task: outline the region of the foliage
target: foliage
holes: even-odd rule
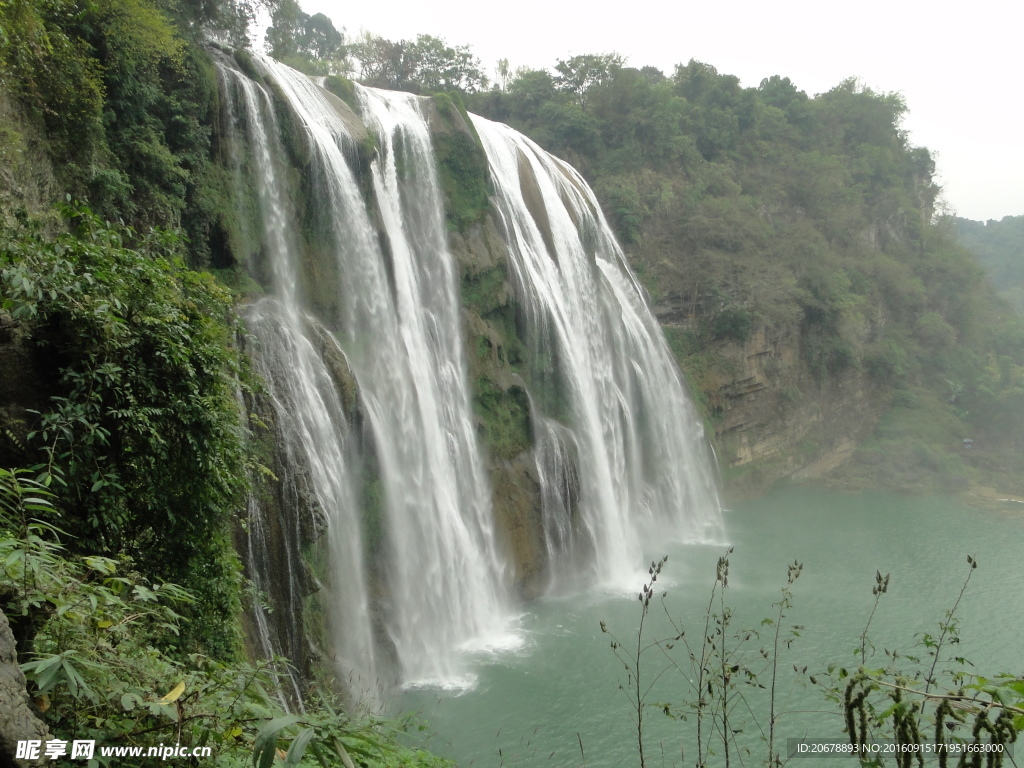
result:
[[[554,80],[556,87],[565,92],[572,94],[582,110],[586,108],[588,91],[609,79],[612,74],[624,64],[624,59],[620,54],[610,53],[598,55],[591,54],[574,56],[567,60],[558,60],[555,66],[557,74]]]
[[[43,483],[59,489],[69,513],[65,526],[84,548],[111,556],[124,552],[146,563],[150,575],[182,582],[201,597],[192,630],[204,636],[182,638],[183,650],[204,646],[222,656],[233,653],[239,571],[227,537],[228,521],[238,502],[244,458],[235,392],[242,369],[233,344],[229,297],[209,276],[184,270],[177,255],[182,243],[174,233],[154,231],[142,236],[124,227],[101,221],[84,206],[68,204],[62,210],[73,231],[48,239],[30,225],[0,233],[0,280],[3,286],[3,309],[28,328],[46,354],[57,390],[29,438],[29,460],[37,460]]]
[[[925,757],[931,758],[933,750],[943,768],[954,758],[959,765],[976,765],[1003,766],[1004,746],[1013,744],[1024,729],[1024,679],[1005,674],[991,679],[969,671],[970,663],[958,653],[959,636],[957,611],[978,561],[968,555],[969,571],[955,602],[938,625],[938,634],[921,633],[915,652],[902,654],[886,649],[887,665],[882,668],[867,667],[867,650],[875,651],[868,639],[870,623],[882,595],[886,593],[890,577],[876,572],[875,601],[860,641],[860,665],[855,671],[831,664],[824,677],[830,681],[821,683],[831,699],[841,705],[845,724],[845,732],[862,765],[882,765],[882,759],[868,750],[870,742],[888,742],[900,749],[895,758],[897,768],[908,768],[914,764],[923,765]]]
[[[295,0],[282,0],[275,8],[271,20],[273,25],[266,31],[266,40],[271,56],[308,74],[324,75],[346,73],[350,70],[343,34],[336,29],[333,23],[326,15],[319,13],[312,16],[303,12]]]
[[[160,649],[165,635],[179,632],[181,618],[176,611],[196,598],[173,584],[151,582],[135,571],[129,559],[69,555],[59,542],[60,531],[52,525],[28,517],[32,514],[54,515],[54,496],[22,470],[0,470],[0,562],[3,575],[0,605],[15,621],[34,612],[44,617],[30,649],[23,648],[24,669],[44,717],[57,739],[94,739],[105,746],[148,747],[157,743],[209,747],[218,766],[271,765],[280,750],[287,765],[396,767],[415,766],[442,768],[449,763],[401,744],[401,734],[410,724],[346,716],[333,695],[315,691],[300,715],[286,713],[278,702],[276,672],[286,660],[248,664],[226,664],[197,653],[175,660]],[[135,765],[158,765],[158,758],[136,760]],[[113,763],[97,755],[98,764]]]
[[[1020,313],[1024,313],[1024,216],[1007,216],[998,221],[992,220],[981,222],[958,217],[953,219],[952,224],[958,239],[980,262],[1001,295]]]
[[[482,71],[479,59],[474,56],[467,45],[450,47],[444,39],[421,34],[413,41],[394,42],[364,31],[362,37],[348,47],[349,53],[358,64],[359,79],[369,85],[418,93],[430,93],[440,91],[459,91],[471,93],[484,89],[487,85],[487,77]]]
[[[208,264],[216,246],[216,223],[222,190],[211,161],[211,135],[216,95],[214,69],[199,44],[204,32],[221,31],[233,38],[244,37],[244,17],[251,13],[231,0],[204,0],[196,5],[158,0],[20,0],[0,5],[0,26],[6,33],[0,40],[0,89],[16,99],[44,153],[48,154],[62,188],[88,202],[101,217],[123,220],[142,230],[158,225],[184,228],[192,244],[191,257],[194,264]],[[228,27],[241,17],[243,26],[229,33]]]

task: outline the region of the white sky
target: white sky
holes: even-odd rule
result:
[[[362,28],[393,40],[411,39],[421,32],[444,38],[451,45],[469,45],[489,71],[502,56],[513,66],[548,67],[569,55],[615,51],[626,56],[630,66],[654,65],[671,75],[675,64],[694,58],[740,78],[743,86],[756,86],[764,76],[785,75],[810,96],[827,90],[853,75],[875,91],[901,91],[911,111],[905,123],[914,144],[928,147],[936,155],[945,201],[956,214],[980,221],[1024,213],[1024,7],[1018,0],[986,0],[946,5],[918,0],[860,0],[842,5],[826,0],[740,0],[727,4],[666,2],[662,0],[596,1],[570,4],[556,0],[521,0],[499,3],[476,0],[374,0],[342,3],[338,0],[299,0],[306,13],[324,12],[352,39]]]

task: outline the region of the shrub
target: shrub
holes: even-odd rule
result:
[[[82,548],[111,556],[123,552],[146,562],[153,575],[181,582],[207,597],[194,607],[204,615],[181,640],[182,648],[230,655],[237,643],[232,627],[238,608],[239,569],[227,533],[230,514],[237,508],[244,481],[242,435],[236,396],[243,367],[234,345],[229,295],[208,276],[184,269],[177,257],[182,242],[174,233],[154,231],[142,236],[127,228],[101,221],[85,207],[68,204],[62,209],[72,231],[49,239],[28,226],[0,233],[0,280],[4,297],[2,308],[27,327],[37,343],[49,349],[49,368],[40,374],[57,382],[58,391],[39,415],[28,442],[35,449],[42,481],[60,491],[70,513],[64,524]]]

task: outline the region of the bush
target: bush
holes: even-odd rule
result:
[[[186,270],[177,258],[182,242],[174,233],[154,231],[142,237],[128,228],[103,222],[84,207],[68,204],[62,209],[72,231],[49,239],[28,226],[0,233],[0,284],[3,288],[3,309],[27,328],[34,339],[50,351],[44,377],[56,382],[57,392],[39,415],[27,442],[38,462],[42,482],[59,490],[70,513],[64,524],[83,549],[112,556],[122,552],[146,563],[152,575],[182,583],[207,597],[189,612],[203,615],[180,640],[182,650],[205,650],[221,657],[235,652],[239,570],[227,533],[230,516],[239,507],[244,475],[243,436],[235,393],[244,370],[233,342],[230,296],[208,276]]]
[[[711,321],[712,332],[715,338],[729,340],[743,343],[749,339],[753,326],[753,318],[750,312],[744,308],[728,307],[717,313]]]

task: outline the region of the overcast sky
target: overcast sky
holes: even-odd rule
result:
[[[926,146],[935,153],[946,204],[960,216],[981,220],[1024,214],[1024,4],[1007,0],[983,0],[953,5],[895,0],[865,0],[844,4],[807,0],[738,0],[729,4],[665,2],[661,0],[597,1],[571,4],[550,0],[520,0],[498,3],[475,0],[374,0],[359,2],[332,0],[299,0],[306,13],[324,12],[352,39],[362,28],[393,40],[411,39],[421,32],[444,38],[451,45],[469,45],[490,73],[499,58],[508,58],[512,66],[551,67],[557,59],[585,53],[619,52],[631,66],[654,65],[670,75],[675,64],[694,58],[740,78],[743,86],[756,86],[765,76],[785,75],[810,96],[825,91],[853,75],[875,91],[902,92],[911,111],[905,123],[914,144]]]

